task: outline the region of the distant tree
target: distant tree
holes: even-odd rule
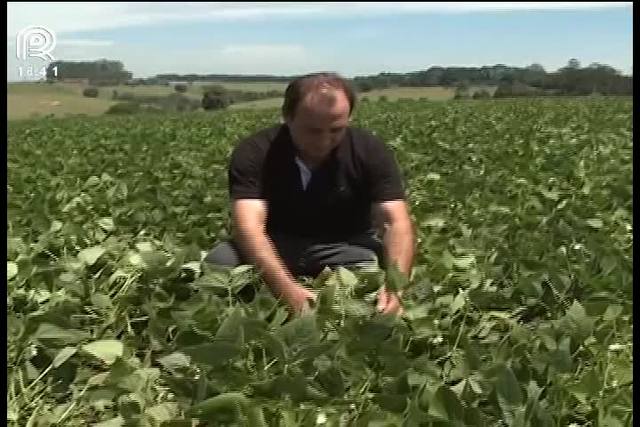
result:
[[[83,96],[93,98],[97,98],[99,93],[98,88],[94,87],[88,87],[83,90]]]
[[[493,97],[496,98],[525,97],[530,96],[543,95],[544,93],[542,90],[529,86],[519,82],[515,81],[516,82],[509,83],[505,82],[500,84],[494,93]]]
[[[202,89],[205,94],[208,93],[211,95],[219,96],[223,96],[227,95],[229,91],[223,86],[221,85],[207,85],[202,87]]]
[[[174,86],[174,90],[179,93],[185,93],[187,90],[187,85],[183,84],[175,84]]]
[[[544,74],[545,72],[545,70],[543,66],[539,64],[535,63],[530,65],[529,66],[525,68],[529,71],[537,73],[541,73]]]
[[[475,91],[472,96],[473,99],[487,99],[491,98],[491,94],[486,90],[482,89],[481,90]]]
[[[461,82],[456,86],[456,90],[454,95],[454,99],[458,100],[461,99],[468,99],[470,98],[469,87],[467,83],[465,82]]]
[[[357,84],[357,89],[361,92],[366,93],[364,92],[369,92],[374,89],[374,85],[371,81],[367,80],[363,80]]]
[[[105,114],[114,114],[121,115],[132,114],[140,111],[140,104],[133,102],[120,102],[109,107]]]
[[[573,58],[569,60],[566,68],[573,69],[575,70],[580,69],[580,65],[581,67],[579,60]]]
[[[204,94],[201,103],[201,105],[204,110],[211,110],[224,109],[231,104],[230,99],[226,96],[217,94],[213,92],[208,92]]]

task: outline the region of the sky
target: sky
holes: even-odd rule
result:
[[[584,67],[594,62],[610,65],[625,74],[632,74],[632,2],[521,2],[391,3],[219,2],[144,2],[134,3],[8,2],[7,81],[25,81],[30,66],[37,73],[52,60],[47,58],[30,57],[18,59],[18,44],[38,43],[34,35],[17,38],[20,31],[31,26],[43,27],[56,43],[49,52],[53,59],[70,61],[106,59],[122,61],[126,69],[136,77],[148,77],[162,73],[295,75],[318,71],[333,71],[349,77],[387,72],[406,72],[424,70],[434,66],[479,66],[501,64],[522,67],[538,62],[549,72],[565,66],[570,58],[577,58]]]

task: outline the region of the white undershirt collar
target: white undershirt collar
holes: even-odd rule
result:
[[[305,191],[310,180],[312,173],[310,170],[302,161],[298,156],[297,157],[296,155],[295,160],[300,170],[301,179],[303,188]]]

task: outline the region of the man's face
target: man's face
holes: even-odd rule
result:
[[[286,118],[286,122],[290,130],[294,144],[298,149],[303,160],[316,164],[321,163],[342,140],[349,122],[350,105],[347,96],[341,91],[328,88],[318,90],[307,95],[301,102],[292,118]]]

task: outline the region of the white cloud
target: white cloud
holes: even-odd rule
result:
[[[231,58],[234,58],[238,56],[250,56],[256,59],[274,58],[273,59],[289,56],[292,57],[301,57],[306,56],[306,52],[303,46],[299,45],[275,44],[251,44],[247,45],[229,45],[222,48],[219,53],[223,56]]]
[[[57,46],[86,46],[90,47],[105,46],[110,46],[114,45],[114,42],[110,40],[103,40],[81,39],[59,39],[56,43]]]
[[[8,17],[8,36],[13,37],[23,28],[33,25],[42,25],[58,34],[64,33],[110,29],[176,22],[211,21],[220,20],[250,20],[294,17],[298,18],[355,17],[363,17],[375,15],[429,13],[449,13],[521,10],[574,10],[619,7],[631,7],[633,2],[425,2],[421,3],[399,2],[394,3],[350,2],[339,3],[335,2],[306,3],[302,2],[247,2],[241,3],[219,2],[188,2],[184,3],[164,2],[117,3],[25,2],[9,2],[7,7]]]

